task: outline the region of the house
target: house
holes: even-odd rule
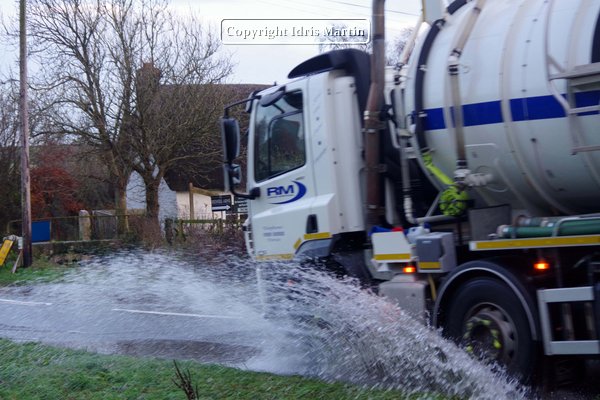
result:
[[[208,219],[223,218],[222,212],[212,212],[211,203],[211,196],[216,196],[224,194],[220,191],[214,190],[199,189],[192,186],[192,190],[190,192],[190,184],[186,185],[181,182],[163,179],[159,188],[159,220],[162,221],[168,218],[175,219]],[[127,202],[129,210],[145,210],[145,189],[141,176],[135,172],[131,176],[127,188]],[[193,210],[193,215],[189,212]]]
[[[224,218],[227,213],[212,210],[212,197],[227,195],[223,190],[224,186],[222,164],[219,160],[208,165],[204,164],[193,165],[188,161],[177,163],[167,171],[164,178],[159,187],[159,220],[161,221],[167,218],[188,219],[205,219]],[[267,85],[237,84],[222,84],[218,86],[222,91],[219,99],[222,103],[221,108],[227,104],[244,98],[254,91],[265,89]],[[130,178],[127,189],[127,199],[128,209],[145,209],[145,189],[141,176],[134,172]],[[214,120],[214,133],[218,138],[220,135],[218,117]],[[244,115],[240,119],[244,125]],[[220,139],[215,142],[220,144]]]

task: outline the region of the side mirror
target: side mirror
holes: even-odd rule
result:
[[[225,190],[230,192],[236,196],[247,199],[257,199],[260,195],[260,188],[253,188],[247,193],[241,193],[237,191],[235,187],[241,183],[242,179],[242,169],[240,165],[233,163],[240,156],[240,143],[241,141],[239,124],[237,120],[228,116],[229,109],[234,106],[246,103],[251,105],[256,98],[252,96],[250,98],[227,105],[224,109],[224,116],[220,118],[220,126],[222,142],[224,166],[223,166]]]
[[[238,121],[236,119],[227,117],[221,117],[221,128],[222,142],[224,157],[224,161],[230,164],[240,155],[240,133]]]

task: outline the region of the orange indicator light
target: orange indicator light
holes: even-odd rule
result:
[[[408,274],[412,274],[416,272],[416,268],[413,265],[409,265],[403,268],[403,273]]]
[[[534,264],[534,269],[540,271],[544,271],[550,269],[550,264],[544,261],[539,261]]]

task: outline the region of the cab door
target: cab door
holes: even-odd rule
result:
[[[259,188],[260,196],[250,201],[249,210],[251,221],[253,251],[255,259],[288,259],[292,258],[307,228],[307,223],[315,190],[310,166],[307,142],[308,127],[306,125],[307,117],[305,113],[305,92],[302,87],[302,80],[286,86],[284,95],[271,105],[264,106],[257,103],[253,110],[253,116],[251,120],[248,165],[248,180],[249,188]],[[273,91],[282,89],[273,88]]]

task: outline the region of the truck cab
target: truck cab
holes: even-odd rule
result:
[[[246,226],[246,238],[250,255],[256,260],[277,259],[290,259],[301,256],[328,256],[338,237],[364,232],[363,197],[364,172],[362,126],[361,118],[368,85],[368,54],[355,50],[344,50],[319,56],[306,65],[300,65],[289,74],[294,79],[284,85],[274,86],[247,99],[247,109],[251,111],[247,149],[248,156],[247,179],[247,190],[256,194],[249,205],[249,221]]]

